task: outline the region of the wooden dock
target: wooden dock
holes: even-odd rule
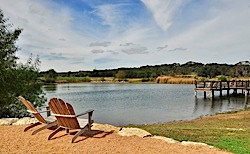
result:
[[[230,96],[230,92],[232,89],[234,95],[240,94],[244,94],[246,98],[247,97],[248,97],[250,89],[250,80],[244,81],[234,80],[232,81],[209,81],[195,82],[195,97],[197,97],[197,91],[203,91],[204,93],[204,98],[206,98],[207,94],[207,92],[209,92],[211,93],[211,97],[214,98],[215,92],[215,91],[219,91],[219,96],[222,97],[223,93],[223,91],[226,91],[227,96]]]

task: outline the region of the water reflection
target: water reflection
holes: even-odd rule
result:
[[[55,92],[57,89],[57,85],[55,84],[46,84],[48,85],[44,85],[43,87],[46,92]]]
[[[247,97],[245,97],[244,104],[244,109],[247,110],[249,109],[249,101],[248,103],[249,98]]]
[[[241,109],[247,110],[249,107],[249,101],[248,97],[216,97],[213,99],[195,98],[195,104],[193,112],[193,114],[201,114],[201,116],[213,114],[217,113],[221,113],[231,111],[243,110]]]

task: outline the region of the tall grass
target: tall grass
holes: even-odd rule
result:
[[[91,82],[91,78],[87,77],[57,77],[57,78],[56,82],[59,83],[66,83],[64,82],[70,83],[74,83],[87,82]]]
[[[171,84],[193,84],[195,80],[194,78],[180,77],[176,77],[165,76],[161,77],[157,77],[156,79],[156,83]]]

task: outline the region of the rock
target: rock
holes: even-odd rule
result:
[[[101,130],[107,132],[111,132],[109,131],[116,132],[120,132],[118,131],[122,128],[111,125],[107,124],[103,124],[93,123],[93,126],[90,128],[94,130],[96,129],[97,130]]]
[[[168,143],[179,143],[179,142],[171,138],[169,138],[161,136],[154,136],[151,138],[158,139],[162,140]]]
[[[19,120],[12,124],[13,125],[21,125],[32,124],[37,122],[39,121],[35,118],[26,117],[19,119]]]
[[[0,125],[10,125],[16,122],[17,120],[18,122],[18,118],[4,118],[0,119]]]
[[[209,146],[207,144],[198,142],[184,141],[182,141],[181,144],[183,145],[190,146],[188,145],[193,146]]]
[[[152,136],[151,134],[144,130],[137,128],[122,128],[118,133],[119,135],[124,136],[134,136],[145,137]]]

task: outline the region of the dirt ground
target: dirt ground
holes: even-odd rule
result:
[[[179,143],[167,143],[167,142],[149,137],[142,138],[135,136],[126,137],[118,135],[117,132],[109,131],[104,131],[95,129],[92,131],[95,136],[91,137],[81,136],[76,139],[75,143],[70,143],[74,132],[70,130],[70,134],[65,134],[65,131],[62,131],[55,135],[51,140],[47,140],[48,135],[53,131],[51,130],[44,130],[35,135],[31,135],[32,131],[41,126],[37,126],[31,129],[26,132],[23,131],[27,125],[20,125],[18,126],[0,126],[0,154],[7,154],[16,153],[21,154],[40,153],[38,154],[48,153],[57,154],[55,153],[66,154],[70,153],[79,154],[77,153],[86,154],[90,153],[99,154],[99,153],[106,154],[115,154],[119,153],[126,154],[155,154],[153,153],[162,154],[201,154],[226,154],[230,152],[228,152],[206,146],[196,146],[190,145],[186,146]]]

